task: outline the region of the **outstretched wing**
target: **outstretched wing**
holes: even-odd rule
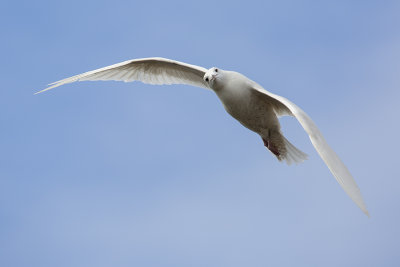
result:
[[[297,119],[308,134],[313,145],[332,173],[337,181],[344,190],[363,212],[368,216],[370,215],[364,202],[360,191],[354,179],[347,168],[337,155],[328,144],[315,124],[309,116],[301,109],[296,105],[287,99],[269,92],[256,84],[253,88],[257,91],[265,95],[278,101],[288,109],[289,109],[292,115]],[[281,106],[280,110],[284,110]]]
[[[150,84],[185,84],[205,88],[209,88],[206,82],[204,82],[203,77],[207,70],[202,67],[168,59],[154,57],[156,58],[148,58],[129,60],[102,68],[87,72],[49,84],[49,87],[36,93],[37,94],[62,85],[78,81],[89,81],[106,80],[125,81],[123,82],[139,81]]]

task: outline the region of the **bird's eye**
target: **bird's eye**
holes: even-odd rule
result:
[[[208,82],[209,80],[208,76],[205,80]]]
[[[218,72],[218,69],[215,69],[215,72]]]

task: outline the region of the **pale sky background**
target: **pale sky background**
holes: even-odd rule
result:
[[[400,170],[399,165],[400,1],[176,1],[7,1],[2,1],[0,15],[2,88],[0,94],[0,266],[30,267],[97,266],[208,266],[400,266]],[[153,56],[165,57],[203,66],[239,71],[274,93],[287,97],[301,107],[314,119],[328,141],[352,172],[361,190],[371,215],[369,220],[342,190],[312,146],[306,134],[296,120],[287,117],[282,120],[283,130],[290,141],[310,156],[304,164],[289,167],[277,161],[263,146],[262,140],[228,115],[213,92],[189,86],[152,86],[139,83],[105,82],[84,82],[64,86],[40,95],[32,95],[51,82],[83,72],[130,59]]]

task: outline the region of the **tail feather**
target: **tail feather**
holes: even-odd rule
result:
[[[281,158],[284,159],[289,166],[292,162],[293,162],[297,164],[302,162],[307,159],[308,159],[308,155],[301,151],[293,145],[284,137],[283,136],[283,140],[286,148],[286,154]]]
[[[297,148],[288,141],[280,132],[276,131],[272,131],[267,138],[262,138],[264,142],[264,146],[268,148],[277,158],[280,161],[285,161],[289,166],[293,162],[297,164],[302,162],[308,158],[308,155],[304,153]]]

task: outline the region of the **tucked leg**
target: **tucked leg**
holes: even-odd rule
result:
[[[262,138],[263,142],[264,142],[264,146],[268,148],[279,160],[281,155],[277,147],[272,144],[274,143],[272,143],[268,140],[264,138]]]

